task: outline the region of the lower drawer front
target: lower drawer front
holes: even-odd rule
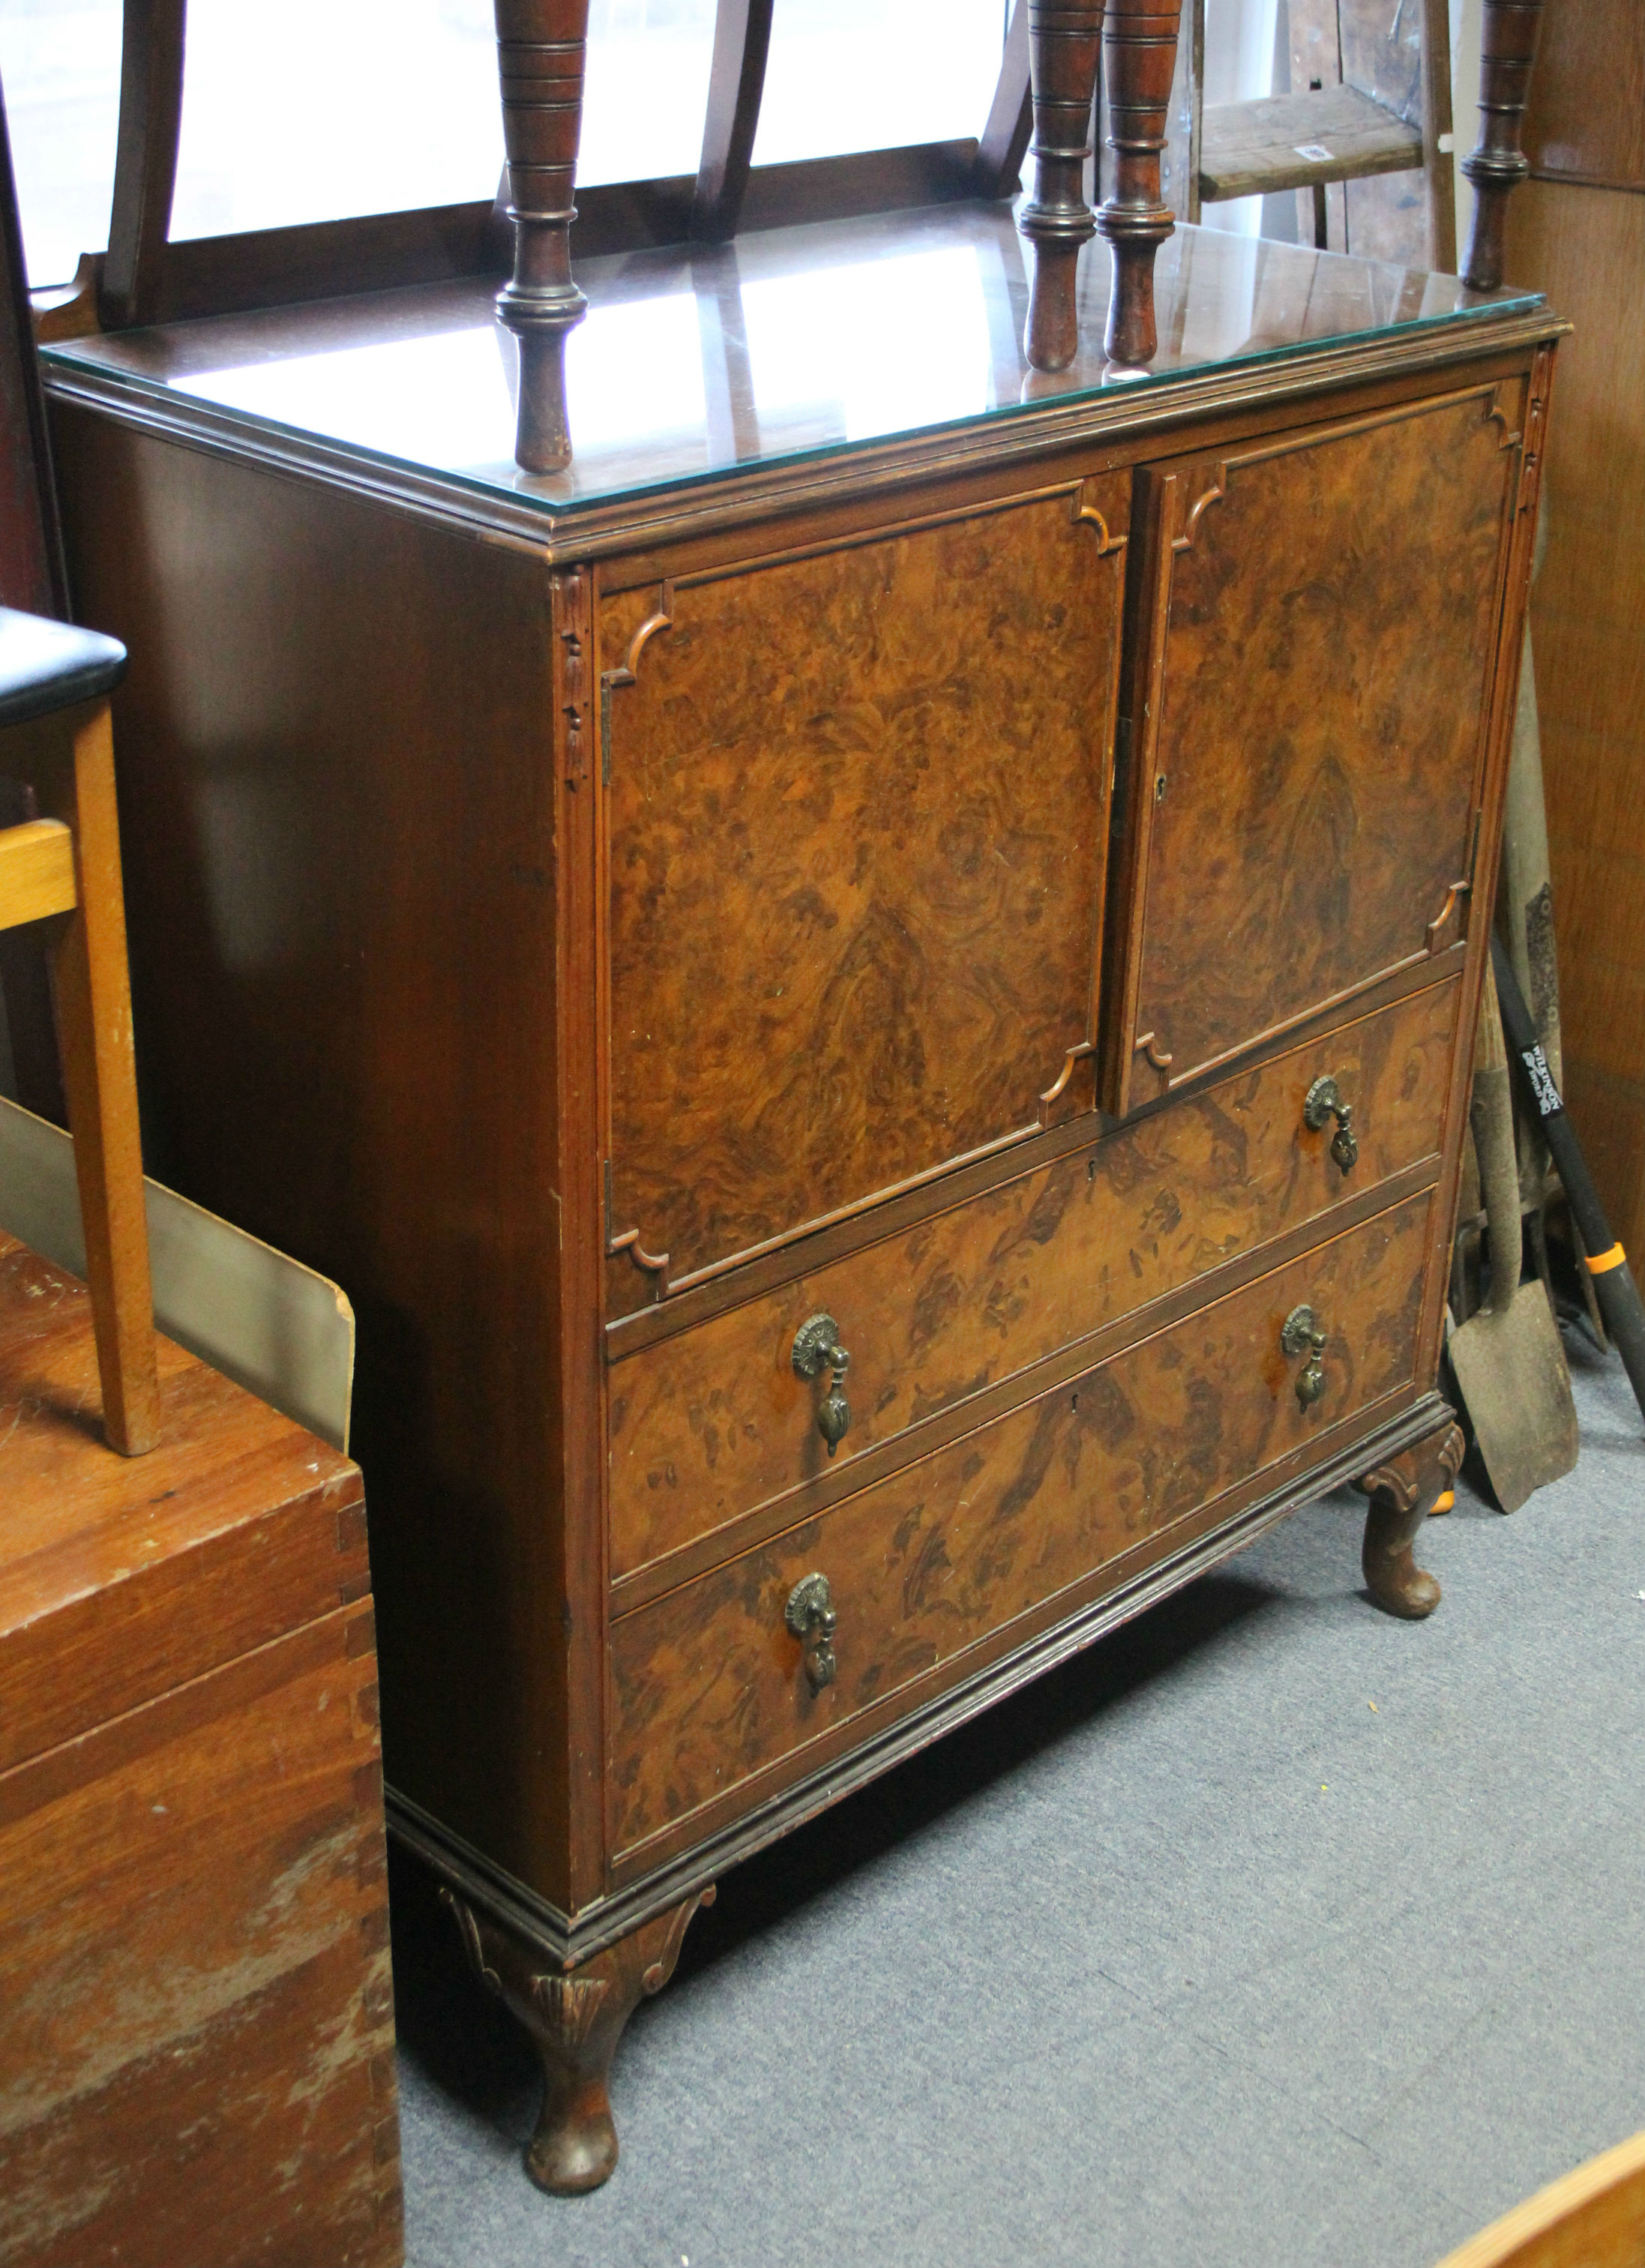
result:
[[[609,1382],[611,1571],[621,1577],[812,1479],[1260,1243],[1317,1217],[1324,1235],[1331,1208],[1439,1151],[1457,993],[1447,981],[1307,1043],[904,1232],[613,1364]],[[796,1379],[790,1357],[799,1327],[819,1310],[831,1314],[850,1352],[850,1427],[831,1465],[816,1426],[822,1385]],[[1307,1126],[1303,1106],[1314,1081],[1330,1072],[1353,1112],[1359,1153],[1346,1175],[1330,1154],[1334,1125]]]
[[[1413,1198],[752,1551],[617,1621],[611,1638],[613,1849],[627,1852],[1211,1502],[1216,1496],[1417,1378],[1425,1355],[1419,1336],[1431,1195]],[[784,1611],[793,1585],[813,1571],[827,1576],[837,1619],[835,1681],[815,1691]],[[1323,1392],[1305,1409],[1295,1388],[1307,1358],[1282,1351],[1286,1318],[1305,1302],[1325,1333]]]

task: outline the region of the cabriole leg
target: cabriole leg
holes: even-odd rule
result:
[[[577,2194],[596,2188],[609,2179],[618,2160],[618,2145],[607,2089],[616,2043],[641,1996],[659,1992],[673,1973],[687,1926],[698,1907],[713,1902],[712,1885],[566,1973],[550,1966],[541,1949],[444,1887],[439,1896],[456,1921],[470,1964],[483,1983],[498,1996],[531,2035],[542,2061],[545,2082],[543,2110],[525,2157],[527,2173],[538,2186],[553,2194]]]
[[[1362,1556],[1364,1579],[1376,1603],[1389,1613],[1409,1620],[1427,1617],[1439,1602],[1442,1591],[1434,1578],[1414,1564],[1413,1541],[1438,1498],[1454,1481],[1465,1447],[1460,1428],[1449,1420],[1432,1434],[1361,1476],[1355,1485],[1369,1497]]]

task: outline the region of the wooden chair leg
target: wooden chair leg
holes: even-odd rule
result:
[[[159,1438],[159,1399],[115,797],[110,711],[105,703],[73,726],[72,799],[78,904],[65,919],[55,952],[58,1015],[68,1112],[74,1145],[107,1434],[110,1446],[129,1456],[149,1451]]]

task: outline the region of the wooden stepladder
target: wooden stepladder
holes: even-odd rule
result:
[[[1424,178],[1423,264],[1435,271],[1452,272],[1457,258],[1450,140],[1452,122],[1449,16],[1446,0],[1405,0],[1396,11],[1374,0],[1296,0],[1292,9],[1292,91],[1202,109],[1200,100],[1206,0],[1194,0],[1195,129],[1191,164],[1190,218],[1199,220],[1202,205],[1295,189],[1311,195],[1313,241],[1326,249],[1331,185],[1420,169]]]

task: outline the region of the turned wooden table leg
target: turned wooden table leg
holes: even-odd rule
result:
[[[1104,68],[1111,130],[1107,144],[1116,157],[1115,188],[1096,215],[1096,227],[1111,246],[1113,276],[1105,344],[1111,361],[1138,366],[1153,358],[1157,344],[1154,296],[1154,264],[1158,247],[1174,231],[1174,216],[1162,199],[1161,170],[1181,14],[1181,0],[1108,0],[1104,40]]]
[[[1083,165],[1091,151],[1090,129],[1104,4],[1029,0],[1029,49],[1034,132],[1029,151],[1036,167],[1034,195],[1022,209],[1018,225],[1033,252],[1033,271],[1024,351],[1031,368],[1049,372],[1066,368],[1077,352],[1077,264],[1081,248],[1095,233],[1095,218],[1083,195]]]
[[[697,1909],[713,1903],[711,1885],[566,1973],[551,1967],[540,1949],[445,1887],[439,1896],[455,1920],[471,1966],[482,1982],[502,1999],[531,2036],[542,2062],[545,2082],[543,2107],[524,2163],[532,2181],[551,2194],[579,2194],[608,2181],[617,2162],[618,2144],[609,2101],[608,2080],[616,2043],[641,1997],[659,1992],[673,1974],[687,1927]]]
[[[1407,1619],[1422,1619],[1432,1612],[1442,1595],[1435,1580],[1415,1565],[1413,1547],[1419,1530],[1438,1498],[1453,1483],[1465,1448],[1462,1432],[1449,1421],[1433,1433],[1361,1477],[1355,1485],[1369,1497],[1362,1555],[1364,1578],[1375,1602],[1389,1613]]]
[[[586,300],[572,278],[569,239],[582,107],[588,0],[494,0],[510,204],[516,243],[513,276],[497,297],[497,315],[518,339],[520,359],[515,460],[526,470],[541,473],[561,470],[572,460],[563,365],[566,335],[586,313]]]
[[[1506,206],[1509,195],[1529,174],[1531,166],[1520,149],[1521,129],[1539,34],[1543,0],[1483,0],[1479,145],[1462,163],[1461,170],[1475,188],[1476,204],[1464,276],[1472,289],[1493,290],[1502,282]]]

